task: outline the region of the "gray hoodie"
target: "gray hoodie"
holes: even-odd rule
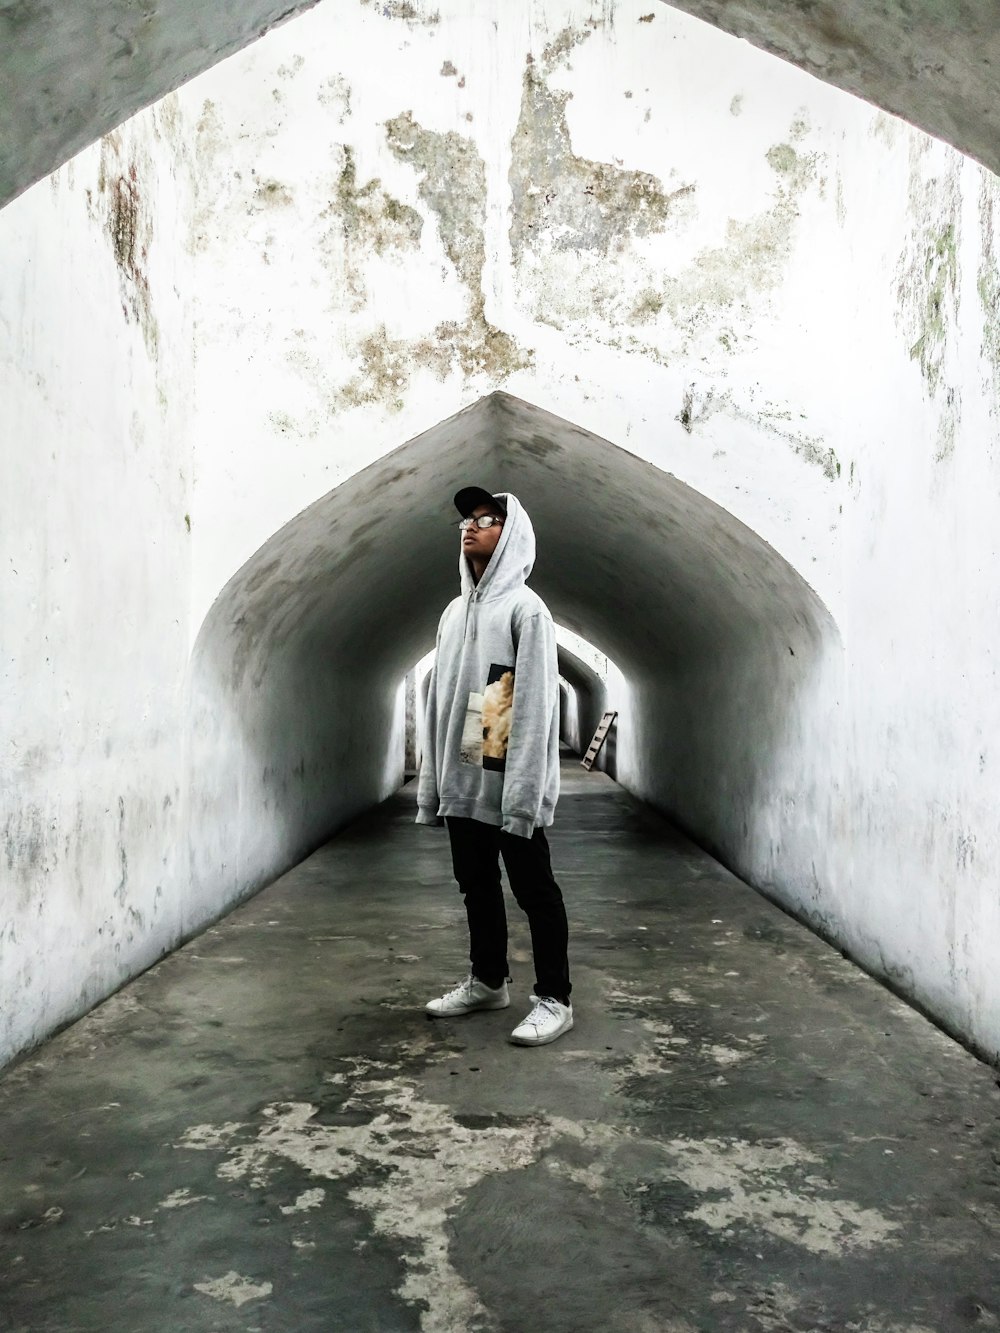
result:
[[[535,536],[528,514],[513,495],[500,493],[508,512],[498,544],[477,586],[464,552],[459,555],[461,595],[449,604],[441,617],[426,704],[424,750],[418,785],[418,823],[435,824],[440,816],[472,818],[529,839],[537,827],[552,824],[559,788],[559,702],[557,658],[553,621],[545,604],[525,583],[535,561]]]

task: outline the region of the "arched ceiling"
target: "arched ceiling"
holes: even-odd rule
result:
[[[261,36],[277,24],[314,6],[314,0],[114,0],[0,0],[0,79],[3,125],[0,135],[0,207],[138,111]]]
[[[951,144],[1000,173],[1000,104],[995,91],[1000,62],[1000,15],[992,0],[671,0],[671,7],[681,9],[795,65],[823,81],[862,98]]]
[[[309,8],[314,0],[95,0],[0,0],[0,86],[3,90],[3,129],[0,135],[0,206],[133,114],[265,33],[269,28]],[[1000,104],[995,94],[996,71],[1000,68],[1000,25],[994,0],[674,0],[674,5],[803,68],[815,76],[901,116],[1000,172]],[[389,3],[386,13],[405,18],[409,6]]]
[[[838,641],[837,631],[826,609],[802,578],[779,554],[725,510],[668,474],[558,417],[503,393],[494,393],[407,443],[326,495],[275,534],[228,583],[207,617],[196,646],[196,675],[206,670],[229,697],[253,696],[282,660],[335,664],[345,678],[395,682],[432,645],[439,612],[459,592],[457,522],[451,496],[463,484],[517,493],[535,524],[538,556],[531,584],[547,602],[555,618],[613,657],[627,677],[650,680],[677,665],[751,652],[806,672],[822,644]]]
[[[594,670],[576,655],[561,644],[558,648],[558,663],[560,673],[569,685],[580,693],[590,695],[601,689],[603,682]]]

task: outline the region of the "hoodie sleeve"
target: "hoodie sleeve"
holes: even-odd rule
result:
[[[430,670],[424,719],[423,749],[418,779],[418,810],[415,823],[437,826],[440,822],[438,816],[439,798],[437,782],[437,680],[437,659]],[[440,631],[437,646],[440,647]]]
[[[516,654],[511,730],[505,764],[502,803],[503,831],[530,839],[539,820],[547,777],[550,736],[558,690],[558,668],[554,626],[548,615],[539,613],[527,618],[521,627]]]

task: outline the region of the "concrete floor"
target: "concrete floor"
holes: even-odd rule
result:
[[[526,1010],[532,976],[523,919],[511,908],[515,1000],[509,1011],[431,1022],[421,1005],[464,973],[461,901],[451,884],[445,832],[413,826],[413,787],[405,789],[263,893],[9,1072],[0,1085],[0,1329],[20,1332],[388,1330],[630,1333],[807,1330],[908,1333],[1000,1327],[1000,1095],[996,1075],[603,778],[569,762],[552,848],[570,912],[577,1027],[551,1048],[513,1048],[505,1037]]]

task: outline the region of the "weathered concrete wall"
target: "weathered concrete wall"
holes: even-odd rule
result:
[[[915,7],[904,0],[837,0],[836,4],[819,5],[810,0],[670,0],[671,4],[792,63],[823,80],[895,114],[968,153],[995,171],[1000,170],[1000,111],[994,93],[996,68],[1000,62],[1000,30],[995,9],[986,5],[930,0]]]
[[[5,90],[5,132],[0,144],[0,205],[132,114],[317,1],[308,0],[217,0],[210,6],[191,0],[77,0],[71,5],[7,3],[0,8],[0,84]],[[839,0],[836,5],[818,5],[809,0],[674,0],[674,5],[783,58],[820,78],[901,116],[998,170],[1000,127],[993,70],[1000,64],[1000,33],[992,0],[912,5],[900,0]],[[441,12],[429,4],[398,0],[363,0],[379,17],[416,24]],[[504,16],[504,0],[478,0],[475,11],[483,25]],[[662,17],[659,0],[647,12]],[[603,3],[601,15],[613,14],[613,6]]]
[[[184,254],[171,239],[188,202],[172,171],[179,151],[173,105],[168,102],[84,153],[0,214],[0,506],[2,678],[0,692],[0,1061],[104,996],[175,943],[186,910],[183,842],[184,734],[183,679],[188,650],[191,579],[189,409],[193,385],[192,319]]]
[[[560,674],[566,681],[570,695],[561,720],[561,739],[581,756],[585,753],[605,711],[612,708],[621,714],[629,709],[627,684],[616,664],[584,639],[557,625]],[[592,767],[616,777],[617,719]]]
[[[144,822],[128,864],[182,847],[170,929],[143,931],[117,972],[89,904],[83,915],[106,983],[258,885],[397,782],[404,754],[400,680],[432,642],[438,613],[457,588],[450,494],[467,480],[517,492],[540,535],[536,585],[560,622],[614,657],[628,683],[614,753],[619,780],[672,813],[737,870],[815,923],[987,1051],[998,1048],[1000,993],[990,954],[1000,923],[989,871],[996,858],[991,741],[1000,719],[989,666],[1000,646],[987,567],[998,528],[995,423],[1000,385],[994,179],[955,152],[664,6],[516,0],[489,14],[459,3],[382,6],[358,2],[315,9],[187,87],[171,102],[174,202],[165,204],[177,261],[177,321],[157,320],[161,358],[195,347],[188,417],[140,454],[143,477],[184,471],[182,568],[157,549],[142,645],[164,616],[177,624],[130,683],[170,702],[149,707],[163,734],[188,726],[188,758],[169,748],[182,809],[178,823]],[[93,558],[106,585],[130,588],[152,557],[141,483],[117,548],[105,537]],[[16,353],[21,434],[49,435],[29,347]],[[73,667],[87,721],[105,705],[104,672],[87,660]],[[32,692],[27,731],[62,745],[69,726]],[[67,789],[83,789],[101,743],[88,737],[61,772]],[[97,993],[78,941],[70,968],[78,1002]],[[22,238],[20,273],[59,264]],[[43,952],[46,926],[22,925],[19,948]],[[110,292],[77,303],[125,321]],[[33,681],[44,645],[31,642],[20,669]],[[140,423],[175,403],[137,398]],[[80,377],[63,365],[54,380],[63,399]],[[44,871],[22,887],[37,911]],[[36,1012],[60,1019],[41,984]],[[76,218],[80,244],[104,225]],[[166,483],[148,505],[174,511]],[[67,876],[51,899],[54,913],[71,892]],[[77,495],[102,498],[86,475]]]
[[[143,108],[159,100],[187,80],[263,34],[268,28],[316,2],[307,0],[214,0],[210,6],[195,0],[76,0],[71,4],[4,3],[0,8],[0,85],[4,90],[4,132],[0,142],[0,206],[66,162],[69,158]]]
[[[637,519],[638,493],[596,467],[584,476],[568,442],[522,434],[496,482],[530,494],[536,463],[554,467],[536,585],[549,589],[556,616],[619,658],[638,700],[617,739],[619,774],[640,793],[666,807],[742,871],[986,1047],[1000,1028],[999,1001],[969,930],[941,919],[949,895],[981,925],[992,901],[986,879],[990,842],[967,761],[994,710],[987,696],[961,751],[945,743],[963,654],[946,654],[915,611],[952,561],[955,578],[992,539],[988,500],[996,374],[993,179],[949,149],[665,8],[617,3],[599,12],[568,2],[506,7],[486,43],[480,15],[455,6],[417,6],[396,17],[362,5],[309,14],[183,92],[186,114],[198,125],[201,369],[221,391],[201,395],[194,598],[199,608],[249,555],[320,490],[499,386],[679,478],[736,518],[798,571],[826,610],[801,624],[795,585],[749,595],[765,556],[741,571],[739,543],[688,545],[654,513]],[[989,660],[987,588],[977,582],[943,608],[945,635]],[[906,699],[908,762],[899,760],[892,817],[875,796],[902,729],[894,691]],[[582,580],[573,508],[605,563],[604,581]],[[652,530],[663,566],[646,602],[631,593]],[[688,567],[708,562],[737,583],[721,602]],[[898,903],[897,883],[927,903],[928,934]],[[471,440],[453,481],[480,473],[484,444]],[[576,571],[572,586],[544,572],[555,560]],[[878,700],[871,675],[886,660],[890,685]],[[669,643],[643,619],[674,618]],[[974,492],[977,518],[955,501]]]

